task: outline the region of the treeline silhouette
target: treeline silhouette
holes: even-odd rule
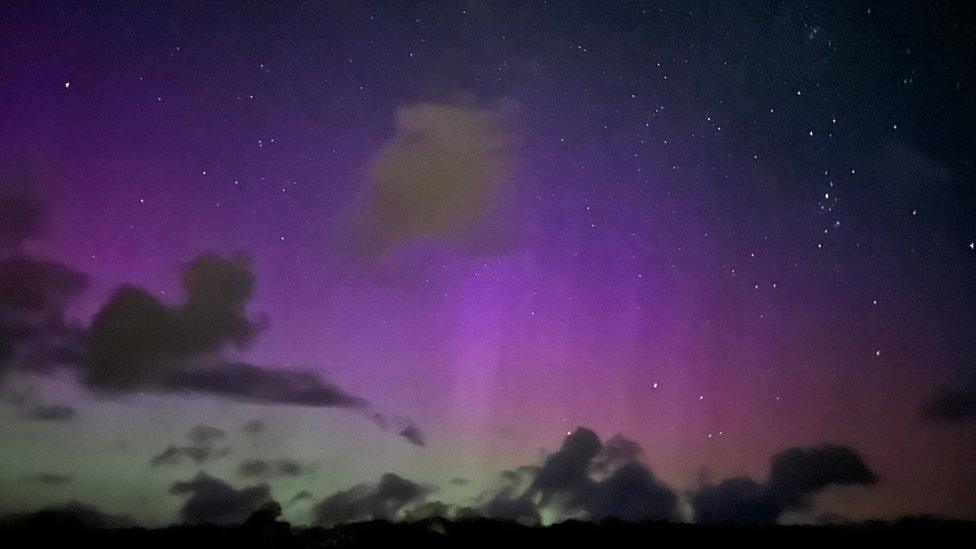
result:
[[[0,539],[4,547],[42,547],[143,548],[184,547],[302,548],[325,547],[345,548],[374,547],[382,548],[415,547],[447,548],[460,547],[625,547],[684,544],[688,543],[756,546],[811,547],[837,543],[852,544],[864,543],[909,544],[936,543],[940,546],[969,546],[976,538],[976,523],[925,517],[909,517],[893,522],[872,521],[839,525],[708,525],[670,522],[568,521],[545,527],[526,526],[515,522],[480,518],[453,520],[435,518],[412,522],[371,521],[340,525],[330,528],[293,526],[277,519],[276,513],[263,509],[256,512],[243,523],[235,526],[201,525],[177,525],[156,529],[136,527],[108,527],[74,513],[46,511],[9,518],[0,523]]]

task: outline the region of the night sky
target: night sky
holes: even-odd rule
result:
[[[234,501],[238,511],[273,496],[293,522],[326,524],[346,518],[401,518],[436,507],[498,516],[503,503],[535,506],[544,521],[614,516],[614,504],[586,499],[629,471],[656,505],[651,516],[700,521],[710,493],[740,494],[729,478],[751,477],[773,521],[891,518],[913,513],[976,519],[976,12],[947,2],[786,2],[492,2],[219,4],[7,3],[0,14],[0,511],[27,511],[74,501],[149,525],[206,519],[207,501]],[[813,490],[799,491],[790,456],[844,469]],[[584,455],[577,478],[553,473],[578,450]]]

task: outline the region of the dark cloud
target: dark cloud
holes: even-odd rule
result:
[[[488,219],[499,198],[515,160],[514,139],[510,130],[513,106],[506,103],[493,110],[443,104],[420,103],[399,108],[396,116],[397,134],[382,150],[373,164],[364,204],[355,214],[358,246],[368,257],[378,257],[406,241],[428,238],[461,238],[473,232],[487,233]]]
[[[0,252],[17,248],[26,240],[39,235],[45,224],[43,203],[26,187],[34,186],[23,181],[15,182],[10,179],[22,179],[29,176],[22,173],[12,173],[5,165],[0,171],[0,184],[7,188],[22,187],[12,191],[0,192],[0,219]]]
[[[830,485],[869,485],[877,482],[877,476],[865,463],[857,452],[847,447],[825,445],[819,447],[804,449],[793,448],[773,457],[767,489],[774,502],[790,510],[806,508],[810,495]]]
[[[162,465],[178,465],[186,461],[190,461],[199,464],[221,458],[225,456],[230,452],[230,448],[215,448],[208,446],[184,446],[170,445],[151,459],[150,464],[154,467]]]
[[[191,480],[176,482],[170,487],[170,493],[178,495],[189,495],[189,498],[180,510],[179,516],[182,522],[190,524],[208,523],[219,524],[239,524],[244,522],[249,516],[271,500],[270,487],[266,484],[256,485],[238,490],[216,478],[201,473]]]
[[[394,520],[401,519],[409,509],[423,503],[431,489],[391,473],[386,473],[377,484],[370,485],[364,484],[333,494],[315,506],[313,512],[317,524],[328,526],[343,523],[378,519],[385,520]]]
[[[551,506],[568,515],[581,514],[592,519],[611,518],[632,521],[657,520],[675,520],[678,516],[676,494],[668,487],[656,480],[652,472],[643,464],[637,460],[643,452],[637,444],[621,436],[613,437],[605,447],[593,431],[580,427],[567,436],[560,450],[548,456],[529,488],[527,495],[539,494],[541,507]],[[595,480],[594,476],[608,475],[601,480]]]
[[[698,523],[726,523],[759,524],[773,523],[783,511],[771,502],[767,495],[767,487],[743,476],[725,480],[718,484],[706,484],[691,495],[690,501],[694,511],[694,520]]]
[[[68,267],[26,256],[19,247],[25,239],[37,234],[43,224],[43,207],[30,193],[20,194],[0,193],[0,205],[8,209],[0,224],[0,382],[12,369],[25,369],[46,374],[61,366],[73,366],[83,384],[96,393],[108,396],[132,392],[204,393],[239,401],[321,407],[347,407],[369,412],[369,403],[324,380],[319,374],[222,360],[221,356],[228,347],[244,348],[252,342],[264,324],[247,317],[246,307],[254,292],[255,280],[247,254],[238,251],[225,258],[207,251],[185,265],[182,275],[185,302],[174,306],[165,304],[148,291],[129,285],[120,286],[95,316],[87,330],[65,319],[66,307],[87,287],[87,276]]]
[[[85,379],[90,386],[109,392],[117,392],[148,388],[166,388],[170,376],[181,371],[195,360],[218,351],[229,345],[243,347],[252,340],[259,326],[246,317],[245,306],[253,290],[254,278],[249,269],[250,260],[245,254],[235,253],[229,258],[222,258],[211,252],[202,254],[187,265],[183,273],[183,285],[187,296],[183,305],[175,307],[167,306],[147,291],[130,286],[121,286],[93,319],[89,334]]]
[[[62,264],[32,257],[21,248],[26,240],[40,235],[45,224],[43,204],[33,191],[37,184],[32,171],[25,166],[4,162],[0,167],[0,267],[0,383],[12,369],[30,370],[43,373],[58,365],[76,361],[80,328],[65,319],[65,309],[87,286],[88,276]]]
[[[929,397],[923,404],[920,411],[923,417],[930,420],[950,424],[963,424],[976,422],[976,379],[969,379],[955,386],[942,389]]]
[[[200,424],[189,430],[185,435],[190,444],[182,445],[171,445],[152,458],[150,462],[150,466],[171,465],[178,465],[188,460],[198,464],[221,458],[229,454],[231,450],[228,446],[216,448],[215,443],[226,438],[228,433],[220,429],[208,425]]]
[[[73,480],[71,476],[53,473],[44,473],[28,477],[29,480],[42,484],[45,484],[54,486],[67,484]]]
[[[450,479],[449,483],[455,485],[465,485],[469,484],[469,480],[464,478],[456,477]]]
[[[621,465],[633,461],[639,461],[643,455],[643,450],[638,443],[619,434],[606,441],[599,454],[595,456],[590,468],[592,472],[597,473],[606,472],[612,470]]]
[[[242,426],[241,431],[246,434],[251,435],[257,435],[263,433],[267,430],[267,424],[263,421],[258,419],[254,419],[248,421]]]
[[[311,372],[262,367],[240,362],[224,362],[206,367],[172,372],[161,387],[168,391],[186,391],[212,394],[242,401],[271,404],[287,404],[314,407],[341,407],[365,409],[369,407],[369,403],[363,399],[349,394],[340,388],[325,381],[318,375]]]
[[[187,434],[187,438],[194,444],[201,445],[210,444],[218,440],[226,438],[227,434],[224,430],[204,424],[199,424],[191,429]]]
[[[399,436],[407,439],[410,443],[421,447],[425,447],[425,438],[420,429],[413,425],[410,425],[399,432]]]
[[[121,287],[94,318],[88,334],[88,350],[83,370],[83,380],[98,392],[113,393],[134,391],[191,392],[211,394],[242,401],[326,407],[336,406],[366,408],[369,404],[326,382],[315,373],[263,367],[241,362],[228,362],[219,358],[219,353],[228,346],[244,347],[256,336],[261,324],[246,317],[245,307],[253,292],[254,280],[248,255],[238,252],[226,259],[208,251],[189,263],[183,272],[183,284],[186,294],[185,303],[175,307],[166,305],[144,290],[128,286]]]
[[[394,415],[387,415],[379,413],[375,413],[371,415],[374,421],[381,429],[388,430],[396,433],[410,442],[410,443],[420,447],[424,447],[426,443],[426,438],[422,430],[414,424],[410,418]]]
[[[541,467],[535,466],[522,466],[512,470],[503,470],[498,475],[501,484],[476,496],[475,501],[480,504],[480,508],[471,510],[478,516],[504,520],[510,520],[529,525],[538,524],[541,520],[541,515],[535,500],[527,495],[527,490]]]
[[[656,479],[651,471],[640,462],[630,461],[617,469],[607,478],[599,483],[589,501],[584,502],[583,506],[590,518],[597,520],[611,518],[628,521],[664,520],[675,521],[680,517],[677,508],[677,496],[671,489]]]
[[[705,484],[690,497],[696,523],[773,523],[786,511],[807,509],[814,494],[831,485],[869,485],[877,482],[877,476],[854,450],[846,447],[826,445],[808,449],[793,448],[772,457],[769,478],[765,484],[760,484],[750,479],[742,477],[725,480],[717,485]]]
[[[619,435],[612,438],[604,445],[594,431],[583,427],[579,427],[565,438],[559,450],[548,455],[540,467],[528,466],[502,472],[503,486],[481,496],[486,502],[482,507],[483,514],[490,518],[514,520],[527,524],[538,524],[543,510],[549,509],[559,518],[615,519],[628,521],[675,520],[679,518],[676,493],[656,479],[651,471],[640,460],[644,452],[636,443]]]
[[[62,317],[67,306],[87,285],[87,276],[66,266],[57,263],[34,259],[25,255],[15,254],[0,259],[0,304],[5,316],[13,317],[17,316],[26,321],[30,320],[37,324],[58,320]]]
[[[253,459],[245,460],[240,463],[237,472],[238,476],[245,478],[267,478],[283,476],[295,477],[309,474],[317,470],[317,465],[313,464],[306,464],[290,458],[280,458],[271,460]]]
[[[69,304],[87,287],[88,277],[82,273],[58,263],[35,259],[19,253],[7,256],[0,255],[0,376],[15,370],[25,370],[41,373],[50,372],[55,366],[77,362],[79,342],[82,331],[80,327],[66,319],[65,312]]]
[[[526,496],[515,495],[512,489],[503,489],[491,497],[482,511],[483,516],[491,519],[512,521],[531,526],[540,524],[542,520],[538,507],[532,499]]]
[[[244,524],[246,528],[253,530],[257,529],[262,530],[275,527],[275,525],[282,527],[284,532],[288,531],[289,527],[288,523],[278,522],[282,514],[282,507],[278,502],[273,500],[264,503],[245,520]]]
[[[74,418],[76,413],[73,407],[62,405],[40,405],[29,410],[28,417],[35,420],[46,421],[66,421]]]
[[[565,438],[560,449],[547,457],[543,465],[536,475],[528,492],[541,494],[543,506],[547,504],[553,497],[565,494],[572,498],[579,497],[592,489],[593,482],[587,475],[593,459],[601,452],[602,444],[597,435],[590,429],[579,427]]]

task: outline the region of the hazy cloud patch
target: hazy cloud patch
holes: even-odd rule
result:
[[[209,444],[227,437],[227,433],[223,430],[218,428],[203,424],[199,424],[191,429],[187,434],[187,438],[193,443],[199,445]]]
[[[265,421],[258,419],[253,419],[246,422],[241,428],[242,432],[248,435],[255,436],[266,432],[268,427]]]
[[[24,242],[41,234],[46,224],[46,219],[44,205],[34,191],[38,185],[37,176],[30,166],[22,162],[12,162],[5,158],[0,167],[0,212],[4,212],[0,219],[0,253],[19,248]]]
[[[28,480],[41,484],[56,486],[67,484],[73,480],[73,477],[67,475],[52,473],[42,473],[28,477]]]
[[[458,242],[475,233],[488,233],[492,214],[515,163],[515,139],[511,128],[515,110],[512,102],[504,102],[493,108],[482,108],[436,103],[421,103],[403,106],[396,113],[396,134],[380,151],[370,169],[370,180],[365,192],[365,201],[355,214],[355,245],[366,257],[380,257],[403,243],[419,239],[446,239]]]
[[[920,411],[921,415],[928,420],[949,424],[964,424],[976,422],[976,378],[965,380],[952,386],[948,386],[931,395],[923,404]]]
[[[74,418],[76,415],[75,409],[69,406],[63,405],[40,405],[32,408],[27,412],[30,419],[42,421],[66,421]]]

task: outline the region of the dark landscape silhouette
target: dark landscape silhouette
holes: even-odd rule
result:
[[[851,546],[882,544],[917,546],[924,544],[964,547],[976,537],[976,523],[924,517],[907,517],[894,522],[875,521],[834,525],[699,525],[664,522],[568,521],[545,527],[533,527],[510,521],[479,518],[452,520],[433,518],[412,522],[369,521],[331,527],[294,527],[277,519],[276,509],[272,506],[257,511],[239,525],[178,525],[156,529],[110,526],[91,514],[59,510],[44,511],[25,516],[4,518],[0,524],[0,535],[7,546],[68,547],[252,547],[256,548],[371,547],[500,547],[595,547],[672,546],[689,543],[721,546],[778,547],[823,547],[833,543]]]

